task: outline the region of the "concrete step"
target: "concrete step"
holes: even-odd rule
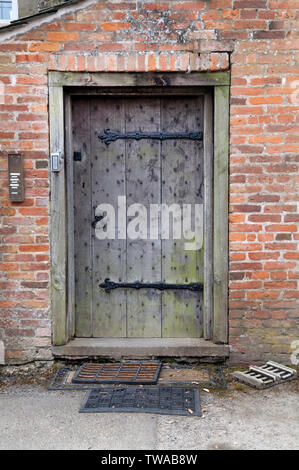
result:
[[[69,341],[66,345],[60,346],[53,346],[53,354],[58,357],[84,357],[95,356],[115,358],[144,358],[156,356],[177,357],[207,357],[223,359],[229,356],[229,346],[225,344],[215,344],[211,341],[204,340],[203,338],[76,338]]]

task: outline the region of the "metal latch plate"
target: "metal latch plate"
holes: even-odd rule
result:
[[[63,156],[61,152],[54,152],[56,153],[51,153],[50,164],[52,173],[53,172],[58,172],[61,170],[63,162]]]

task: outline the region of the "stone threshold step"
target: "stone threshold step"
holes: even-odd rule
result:
[[[211,341],[205,340],[202,338],[74,338],[65,345],[52,347],[54,356],[61,357],[74,357],[78,358],[82,357],[95,356],[115,358],[119,358],[123,357],[130,358],[142,358],[155,356],[178,357],[203,357],[224,358],[229,356],[229,346],[225,344],[216,344]]]

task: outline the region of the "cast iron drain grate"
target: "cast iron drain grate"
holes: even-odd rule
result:
[[[171,387],[153,386],[149,387],[137,386],[129,386],[131,387],[105,388],[93,390],[88,392],[80,409],[81,413],[104,412],[137,412],[178,415],[195,416],[201,416],[200,399],[198,389],[185,387]]]
[[[102,364],[84,363],[82,366],[74,376],[72,380],[73,383],[94,384],[100,383],[137,384],[156,384],[158,377],[162,364],[163,363],[151,362],[126,362],[122,363],[112,363]]]

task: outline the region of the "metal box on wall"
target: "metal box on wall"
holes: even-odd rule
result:
[[[9,153],[8,156],[8,165],[9,187],[10,202],[24,202],[24,158],[22,154],[16,153]]]

